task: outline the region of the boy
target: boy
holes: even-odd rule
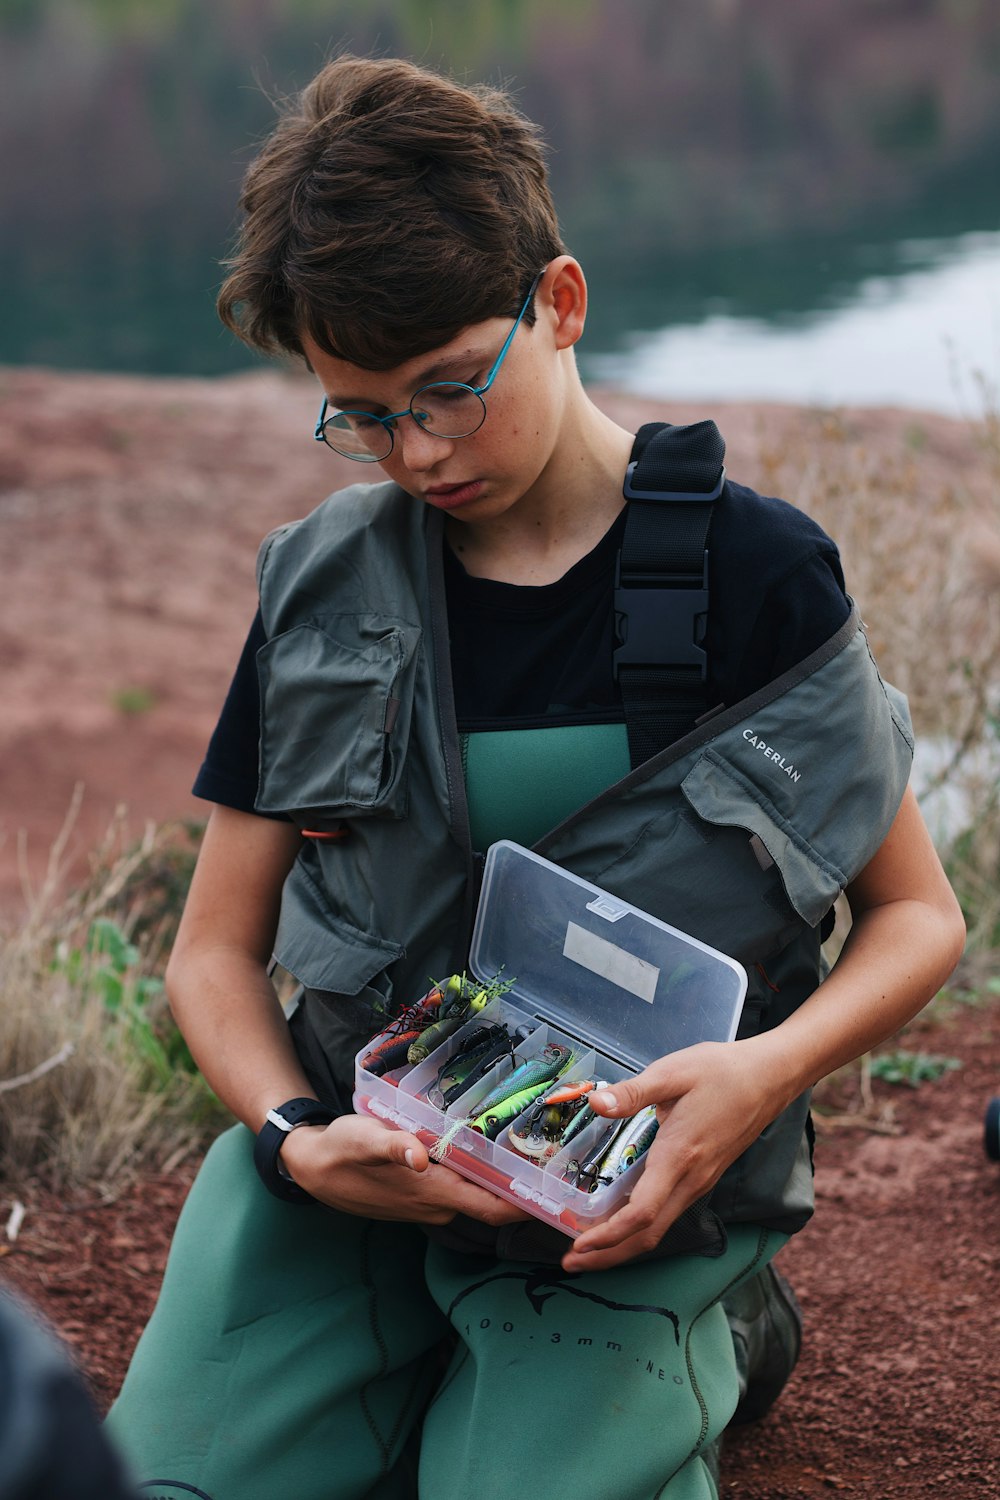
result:
[[[319,438],[385,480],[350,487],[263,544],[259,567],[261,606],[196,789],[215,803],[167,978],[174,1011],[207,1078],[243,1123],[213,1147],[181,1218],[161,1299],[111,1420],[143,1478],[166,1475],[220,1500],[412,1495],[505,1497],[552,1478],[579,1500],[712,1496],[712,1451],[741,1394],[722,1298],[748,1286],[751,1306],[775,1286],[760,1273],[812,1210],[805,1123],[810,1085],[900,1027],[940,986],[962,949],[962,920],[906,783],[911,747],[904,711],[873,668],[829,538],[796,510],[724,481],[712,433],[689,429],[709,513],[707,621],[692,646],[707,653],[706,678],[682,670],[669,734],[655,728],[661,688],[616,670],[623,599],[614,578],[645,478],[673,460],[658,431],[624,432],[588,400],[574,362],[587,308],[586,279],[560,239],[536,132],[498,92],[467,89],[403,62],[342,58],[322,70],[248,172],[241,240],[219,302],[223,319],[255,347],[303,357],[320,382]],[[349,1113],[353,1055],[381,1022],[466,961],[479,852],[506,835],[743,960],[754,977],[738,1041],[685,1048],[594,1100],[609,1118],[655,1103],[661,1127],[631,1201],[573,1244],[430,1158],[416,1136]],[[846,886],[854,925],[834,973],[820,985],[821,925]],[[289,1025],[266,976],[272,951],[304,988]],[[635,463],[639,496],[623,503],[623,476]]]

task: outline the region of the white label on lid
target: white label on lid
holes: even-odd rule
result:
[[[658,967],[570,922],[567,927],[563,951],[564,956],[649,1003],[653,1002],[660,973]]]

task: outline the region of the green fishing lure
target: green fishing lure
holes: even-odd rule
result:
[[[550,1080],[543,1079],[518,1091],[482,1112],[470,1122],[473,1130],[486,1136],[490,1139],[496,1139],[506,1125],[532,1104],[546,1089]]]
[[[505,1125],[536,1099],[558,1075],[574,1062],[574,1054],[569,1047],[556,1043],[549,1043],[539,1056],[521,1064],[475,1105],[476,1114],[454,1120],[430,1152],[432,1159],[443,1160],[452,1142],[464,1126],[495,1139]]]
[[[571,1050],[566,1046],[555,1043],[549,1043],[539,1057],[523,1062],[477,1104],[478,1114],[484,1114],[520,1091],[537,1083],[547,1084],[557,1077],[568,1065],[572,1057]]]

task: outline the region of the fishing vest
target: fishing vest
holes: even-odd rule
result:
[[[443,519],[388,482],[340,490],[306,518],[271,533],[258,554],[258,581],[266,644],[257,655],[262,704],[257,811],[288,814],[304,831],[302,848],[284,888],[274,958],[304,986],[305,1001],[291,1023],[299,1054],[318,1095],[334,1108],[349,1109],[354,1053],[394,1010],[422,995],[431,979],[466,967],[482,858],[472,849],[451,681],[442,558]],[[913,744],[904,698],[880,679],[856,609],[828,642],[765,688],[716,714],[580,808],[532,846],[537,853],[744,963],[751,981],[738,1035],[748,1036],[779,1024],[815,990],[822,973],[820,926],[840,894],[879,849],[908,783]],[[813,1201],[806,1093],[789,1106],[727,1171],[709,1197],[711,1223],[746,1221],[792,1233],[809,1219]]]

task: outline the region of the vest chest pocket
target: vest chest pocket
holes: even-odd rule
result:
[[[257,811],[289,813],[304,826],[325,824],[342,816],[377,815],[400,819],[406,815],[406,747],[409,735],[420,633],[416,627],[395,625],[376,618],[351,616],[301,625],[272,639],[257,654],[261,715]]]
[[[739,830],[748,837],[749,846],[762,870],[774,862],[790,907],[810,928],[818,925],[848,882],[848,876],[818,851],[749,777],[709,748],[681,783],[682,793],[695,812],[709,824]]]

